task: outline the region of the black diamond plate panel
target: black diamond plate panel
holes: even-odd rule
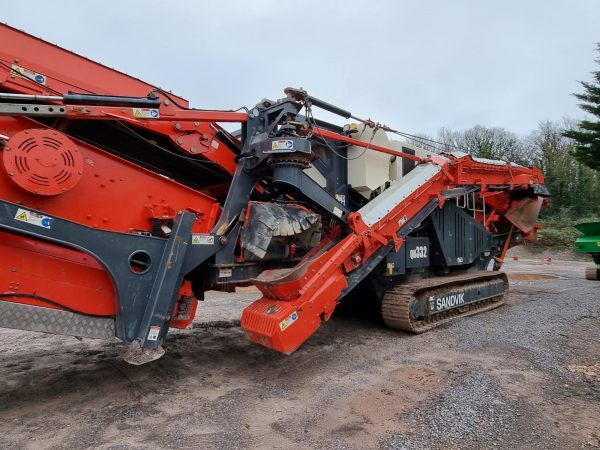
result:
[[[115,322],[113,318],[108,318],[87,316],[71,312],[4,301],[0,301],[0,327],[23,330],[92,338],[110,339],[115,337]]]

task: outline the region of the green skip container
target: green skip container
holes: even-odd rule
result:
[[[600,280],[600,222],[588,222],[575,225],[575,228],[583,234],[576,241],[576,251],[579,252],[591,254],[596,267],[590,267],[586,269],[586,278],[593,280]]]

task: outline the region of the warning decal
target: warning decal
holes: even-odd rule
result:
[[[298,316],[297,312],[293,312],[292,314],[285,319],[279,323],[280,330],[283,331],[286,329],[297,320]]]
[[[24,78],[37,83],[41,85],[46,85],[46,76],[42,74],[38,73],[17,65],[13,64],[11,68],[10,76],[13,78],[18,77]]]
[[[214,237],[213,235],[203,234],[193,234],[192,237],[192,245],[213,245],[214,243]]]
[[[221,278],[228,278],[232,277],[232,268],[220,268],[218,273],[218,277]]]
[[[160,326],[151,326],[148,335],[147,340],[152,341],[156,341],[158,338],[160,331]]]
[[[290,139],[291,140],[273,140],[271,143],[271,148],[270,150],[266,150],[265,153],[286,152],[292,152],[294,149],[294,141]]]
[[[47,216],[42,215],[35,212],[19,208],[14,218],[19,221],[24,222],[44,228],[49,229],[51,228],[51,218]]]
[[[158,109],[138,108],[132,108],[134,118],[154,119],[158,119],[160,117]]]

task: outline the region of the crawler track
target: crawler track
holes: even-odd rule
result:
[[[421,333],[456,319],[472,315],[499,307],[505,303],[508,292],[508,279],[504,272],[483,271],[479,272],[443,277],[429,278],[407,283],[398,284],[390,288],[383,297],[382,306],[382,314],[385,322],[390,328],[399,329],[415,333]],[[425,318],[415,318],[411,313],[411,305],[415,302],[424,301],[430,295],[438,294],[462,287],[469,287],[496,282],[501,279],[505,285],[503,293],[494,297],[487,298],[438,313]]]

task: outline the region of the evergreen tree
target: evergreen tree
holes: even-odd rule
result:
[[[580,94],[574,94],[574,96],[583,102],[579,106],[593,117],[591,120],[584,120],[578,123],[578,128],[566,131],[563,136],[571,138],[577,143],[573,155],[577,160],[595,170],[600,170],[600,71],[594,71],[593,75],[594,82],[581,82],[585,92]],[[600,54],[600,42],[597,46],[597,50]],[[600,65],[600,58],[596,60]],[[597,120],[593,120],[594,116]]]

